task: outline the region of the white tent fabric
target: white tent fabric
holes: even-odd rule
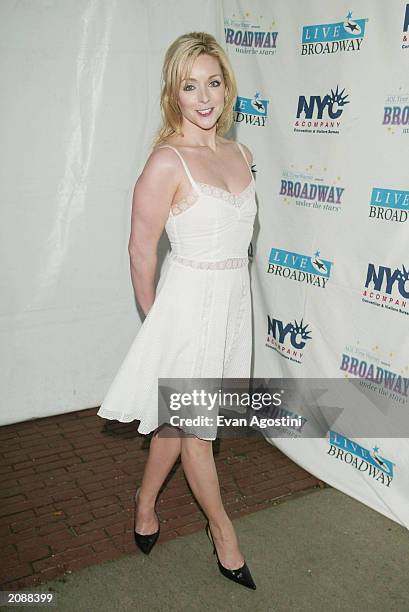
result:
[[[0,188],[3,213],[1,244],[3,262],[1,328],[3,354],[1,425],[99,405],[141,322],[135,307],[127,251],[133,186],[147,158],[153,133],[160,124],[160,73],[166,48],[180,33],[203,29],[222,39],[221,5],[213,0],[200,1],[200,11],[189,0],[144,2],[136,0],[79,0],[75,2],[55,2],[47,0],[20,3],[4,0],[0,6],[2,45],[1,69],[2,91],[0,113],[2,120],[2,155]]]
[[[409,282],[407,276],[408,181],[409,85],[407,78],[409,10],[406,3],[360,0],[354,7],[322,0],[258,0],[246,3],[229,0],[177,1],[79,0],[74,3],[49,2],[20,3],[4,0],[0,7],[2,41],[1,74],[3,83],[1,105],[3,151],[0,184],[3,212],[2,237],[2,397],[1,425],[99,405],[140,324],[134,301],[127,250],[132,188],[149,152],[151,139],[160,122],[159,101],[160,71],[165,50],[180,33],[197,30],[209,31],[224,45],[235,68],[239,89],[232,137],[248,145],[254,154],[259,207],[258,224],[253,241],[252,281],[254,309],[254,377],[323,378],[367,377],[376,388],[391,392],[384,381],[401,382],[386,414],[376,416],[393,425],[407,407]],[[331,437],[307,439],[274,438],[269,440],[312,473],[400,523],[409,526],[409,447],[407,438],[359,438],[346,434],[342,420],[333,423]],[[373,382],[368,372],[383,372]]]

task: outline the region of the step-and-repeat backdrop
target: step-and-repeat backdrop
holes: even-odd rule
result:
[[[303,414],[302,427],[263,432],[267,439],[312,473],[395,520],[409,526],[409,450],[406,420],[408,411],[409,293],[408,227],[409,189],[409,8],[403,0],[357,0],[353,5],[323,0],[224,0],[160,0],[148,3],[137,0],[61,3],[20,3],[4,0],[0,9],[3,47],[1,113],[7,119],[2,130],[3,157],[1,167],[3,294],[0,329],[3,347],[1,424],[99,406],[141,323],[135,307],[127,247],[133,186],[148,156],[152,137],[159,124],[160,71],[167,46],[180,34],[201,29],[214,34],[230,55],[239,86],[232,137],[248,145],[254,154],[259,211],[252,247],[251,271],[254,309],[254,377],[297,381],[318,379],[308,395],[316,405],[303,393],[280,407],[282,414]],[[326,399],[324,386],[333,381],[351,384]],[[367,424],[378,428],[372,437]]]
[[[303,415],[303,427],[266,429],[265,437],[311,473],[400,523],[409,526],[409,445],[408,440],[409,334],[409,5],[405,2],[360,1],[353,4],[315,0],[300,2],[275,1],[241,2],[223,1],[225,46],[237,75],[239,90],[235,112],[236,139],[249,145],[253,153],[259,206],[258,225],[252,244],[252,282],[255,316],[254,377],[304,379],[307,390],[320,389],[321,399],[310,409],[302,393],[277,408],[275,415]]]

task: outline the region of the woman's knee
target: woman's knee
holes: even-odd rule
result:
[[[212,452],[212,440],[204,440],[199,438],[195,436],[189,437],[182,437],[182,453],[194,456],[201,455],[206,455]]]

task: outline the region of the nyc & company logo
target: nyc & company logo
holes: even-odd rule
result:
[[[274,55],[277,50],[277,41],[278,33],[275,29],[275,22],[273,20],[264,24],[263,17],[254,16],[251,20],[251,14],[247,11],[244,16],[240,17],[235,15],[224,19],[225,41],[228,48],[232,48],[238,53],[256,55]]]
[[[374,187],[372,190],[369,211],[369,218],[379,219],[383,221],[389,221],[403,223],[407,221],[409,208],[409,191],[400,190],[385,188]]]
[[[402,49],[408,49],[409,47],[408,41],[409,41],[408,37],[409,23],[409,4],[406,4],[403,23],[403,32]]]
[[[304,132],[322,134],[339,134],[339,129],[341,125],[341,115],[343,114],[345,105],[351,103],[347,99],[350,94],[344,94],[345,88],[340,91],[338,84],[336,90],[331,89],[331,93],[328,93],[323,96],[319,95],[314,95],[307,97],[303,95],[299,96],[295,123],[294,124],[294,132]]]
[[[298,253],[272,248],[270,254],[267,272],[284,278],[306,283],[316,287],[325,288],[330,275],[333,262],[319,258],[321,252],[317,251],[312,257]]]
[[[267,119],[267,110],[269,101],[265,99],[261,99],[259,92],[256,92],[253,98],[248,98],[237,96],[234,110],[235,114],[234,119],[236,123],[241,123],[243,122],[252,126],[260,127],[264,127]]]
[[[380,450],[378,446],[375,446],[370,450],[335,431],[329,429],[329,449],[326,454],[350,465],[357,470],[366,474],[384,486],[389,487],[394,477],[394,463],[388,459],[380,455]]]
[[[362,301],[378,307],[383,308],[397,312],[401,314],[409,315],[408,305],[409,293],[409,272],[403,264],[401,271],[398,267],[394,270],[388,267],[382,265],[376,266],[372,263],[368,263],[367,274],[363,294]]]
[[[276,351],[283,358],[293,362],[301,364],[304,354],[303,350],[306,346],[307,342],[311,340],[311,331],[307,324],[303,324],[303,318],[299,323],[297,320],[289,321],[285,323],[281,320],[267,315],[267,322],[268,326],[267,335],[266,346]]]
[[[303,26],[302,34],[301,55],[322,54],[330,54],[342,52],[351,52],[360,51],[362,42],[365,35],[365,27],[367,19],[362,19],[352,20],[352,12],[349,12],[344,21],[334,23]]]

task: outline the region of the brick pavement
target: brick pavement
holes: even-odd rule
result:
[[[28,588],[85,567],[133,553],[138,554],[133,538],[133,496],[141,478],[151,438],[136,433],[136,422],[125,424],[100,419],[95,408],[87,410],[28,421],[0,428],[0,474],[2,480],[0,518],[0,583],[3,590]],[[258,511],[301,491],[325,484],[304,470],[258,435],[250,438],[221,439],[214,442],[214,452],[224,504],[231,519]],[[157,509],[161,524],[160,543],[203,529],[206,521],[191,493],[183,474],[182,466],[178,460],[168,479],[166,486],[158,497]]]

